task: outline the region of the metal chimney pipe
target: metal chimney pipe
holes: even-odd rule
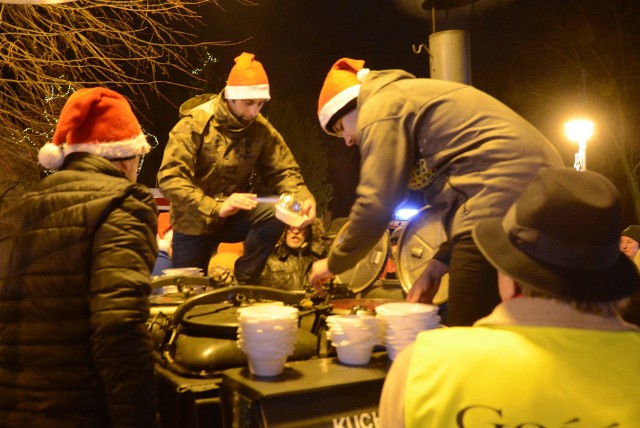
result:
[[[433,33],[429,36],[430,78],[457,82],[471,85],[471,67],[470,38],[468,33],[463,30],[447,30]]]

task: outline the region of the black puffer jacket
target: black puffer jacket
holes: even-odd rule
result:
[[[100,157],[83,153],[73,153],[67,157],[62,170],[46,178],[0,218],[0,427],[151,427],[159,425],[151,339],[145,326],[149,311],[150,273],[157,251],[155,237],[157,214],[151,194],[141,185],[130,182],[108,161]]]

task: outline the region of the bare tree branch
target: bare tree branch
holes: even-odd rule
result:
[[[220,0],[81,0],[72,2],[44,5],[0,3],[0,177],[1,211],[7,207],[8,196],[21,194],[40,177],[40,172],[36,160],[37,149],[50,140],[56,125],[57,115],[69,94],[79,88],[99,85],[113,87],[135,98],[134,109],[141,103],[147,106],[155,97],[166,99],[160,88],[169,85],[192,88],[181,81],[192,81],[191,64],[199,64],[208,46],[233,45],[237,41],[200,41],[195,30],[205,25],[199,12],[210,6],[223,11]],[[250,6],[257,4],[248,0],[234,0],[243,5]],[[189,75],[189,80],[176,77]]]
[[[106,85],[125,88],[132,94],[144,100],[146,94],[153,93],[161,97],[160,84],[172,84],[175,80],[168,78],[177,74],[190,74],[190,65],[200,48],[213,45],[230,45],[231,41],[199,42],[192,31],[202,21],[197,9],[204,7],[220,7],[218,0],[172,0],[160,2],[155,0],[95,0],[47,5],[28,5],[0,4],[0,69],[2,76],[0,83],[0,125],[3,139],[21,140],[24,129],[30,128],[37,134],[48,135],[51,127],[49,117],[54,117],[61,104],[51,93],[66,91],[68,87],[76,88],[99,85]],[[237,0],[242,4],[253,5],[253,1]]]

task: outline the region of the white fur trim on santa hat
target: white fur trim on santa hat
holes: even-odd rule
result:
[[[41,149],[38,156],[40,164],[46,168],[57,170],[62,166],[65,156],[74,152],[82,152],[94,154],[109,159],[117,159],[146,154],[150,151],[150,147],[144,134],[141,134],[131,139],[114,142],[86,143],[74,144],[65,144],[61,147],[57,145],[50,143],[45,144]]]
[[[360,88],[360,84],[349,87],[341,91],[327,102],[321,109],[318,115],[321,126],[324,131],[330,135],[338,136],[334,132],[326,127],[327,124],[335,114],[352,100],[358,96]]]
[[[267,84],[259,84],[261,85],[243,86],[226,86],[225,91],[225,95],[226,99],[234,100],[243,99],[263,99],[270,100],[269,85]]]
[[[70,145],[65,143],[64,148],[65,155],[74,152],[83,152],[95,154],[108,159],[116,159],[145,154],[150,151],[150,147],[144,134],[141,134],[131,139],[114,142],[84,143]]]

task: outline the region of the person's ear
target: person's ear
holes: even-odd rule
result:
[[[510,300],[516,297],[521,293],[519,287],[513,278],[501,272],[498,272],[498,285],[500,297],[504,301]]]
[[[132,159],[112,161],[112,164],[126,175],[126,176],[130,181],[135,182],[137,181],[137,170],[139,165],[140,157],[141,156],[137,156]]]

